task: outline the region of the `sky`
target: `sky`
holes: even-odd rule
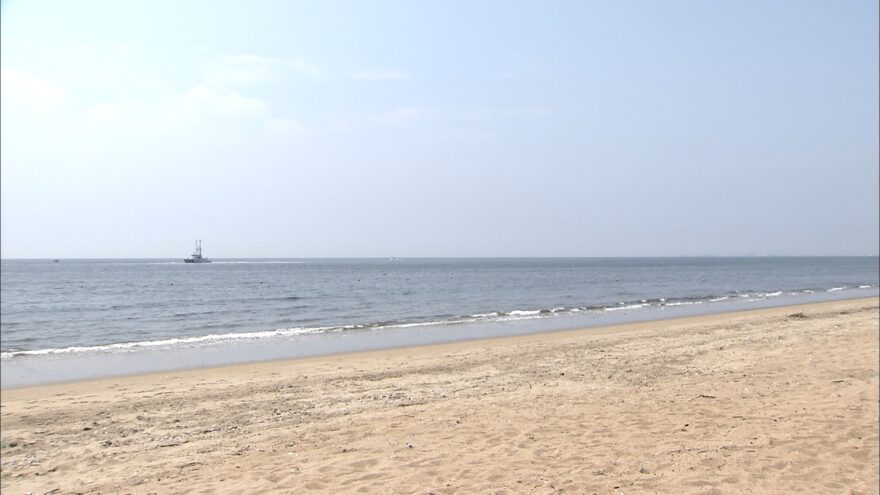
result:
[[[207,257],[393,257],[775,255],[873,255],[879,253],[878,3],[874,1],[471,1],[416,2],[256,1],[69,1],[13,0],[0,3],[0,257],[13,258],[185,257],[200,238]]]

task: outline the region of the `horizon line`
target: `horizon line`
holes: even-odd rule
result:
[[[806,257],[829,258],[863,257],[879,257],[877,253],[871,254],[691,254],[669,255],[556,255],[530,256],[333,256],[329,257],[307,256],[265,256],[249,257],[245,256],[223,257],[212,257],[211,260],[233,260],[286,259],[343,260],[366,259],[392,259],[396,260],[409,259],[634,259],[657,258],[791,258]],[[43,260],[170,260],[183,259],[183,257],[163,257],[158,257],[0,257],[3,261],[24,260],[36,261]]]

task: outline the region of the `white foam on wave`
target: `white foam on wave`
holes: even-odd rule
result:
[[[383,325],[382,328],[406,328],[417,327],[430,326],[445,325],[465,322],[462,320],[441,320],[439,321],[418,322],[414,323],[403,323],[397,324]]]
[[[775,297],[783,295],[781,291],[775,291],[777,292],[768,293],[764,294],[764,296],[769,297]]]
[[[496,312],[493,312],[489,313],[479,313],[471,315],[469,315],[473,318],[491,318],[499,316],[500,315]]]
[[[677,306],[692,305],[701,304],[704,302],[700,301],[676,301],[678,302],[674,302],[666,303],[665,306]]]
[[[627,305],[612,307],[607,307],[606,306],[605,311],[614,311],[631,309],[635,309],[642,308],[646,306],[648,306],[648,304],[630,304],[632,305]]]
[[[149,341],[118,343],[93,346],[72,346],[61,348],[51,348],[32,350],[8,351],[0,353],[0,359],[7,359],[15,356],[64,354],[121,350],[121,351],[145,348],[167,347],[177,345],[212,343],[217,343],[248,339],[252,340],[283,336],[292,336],[340,330],[344,327],[324,327],[302,328],[292,328],[253,332],[222,334],[213,334],[201,336],[174,338]]]
[[[713,298],[708,301],[712,302],[717,302],[729,299],[729,297],[727,296],[720,296],[722,297]]]
[[[827,290],[826,292],[834,292],[842,290],[843,290],[847,287],[835,287]]]
[[[857,287],[861,289],[871,288],[873,286],[869,285],[861,285]]]
[[[515,310],[508,313],[511,316],[532,316],[540,314],[540,310]]]

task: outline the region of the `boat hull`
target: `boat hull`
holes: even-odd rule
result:
[[[193,253],[190,258],[185,258],[184,261],[186,263],[210,263],[211,260],[202,256],[201,240],[197,240],[195,245],[195,249]]]

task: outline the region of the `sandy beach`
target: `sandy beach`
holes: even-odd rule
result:
[[[870,298],[507,338],[53,385],[2,391],[2,493],[509,493],[878,493],[878,299]]]

